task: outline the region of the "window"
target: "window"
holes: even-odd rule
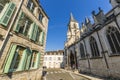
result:
[[[42,22],[43,16],[41,12],[39,15],[39,19],[42,24]]]
[[[16,71],[21,71],[30,69],[30,67],[34,67],[35,69],[39,67],[40,59],[40,53],[36,51],[33,51],[33,52],[28,48],[30,47],[24,47],[14,44],[12,44],[8,52],[8,56],[6,61],[4,69],[4,73],[6,73]]]
[[[30,11],[33,12],[35,7],[36,7],[32,0],[29,0],[27,6]]]
[[[120,32],[116,29],[118,28],[112,27],[108,27],[108,29],[106,31],[106,36],[110,45],[111,51],[114,53],[112,54],[116,54],[120,53]]]
[[[5,0],[1,0],[3,1],[0,0],[0,20],[0,24],[4,25],[6,27],[8,24],[15,10],[15,4],[12,2],[6,3],[9,1]]]
[[[58,60],[61,60],[60,56],[59,58],[58,56]]]
[[[52,57],[49,57],[49,60],[52,60]]]
[[[9,0],[0,0],[0,14],[6,4],[7,2],[8,4]]]
[[[26,49],[24,47],[18,46],[17,46],[13,59],[10,69],[14,69],[14,70],[18,68],[21,58],[22,60],[23,51]]]
[[[93,57],[99,57],[100,56],[98,48],[97,43],[94,37],[90,37],[90,45],[92,56]]]
[[[81,58],[85,58],[85,54],[84,47],[82,43],[80,43],[80,52]]]
[[[31,61],[30,67],[35,67],[35,66],[37,55],[38,52],[37,51],[33,51]]]
[[[32,21],[23,13],[21,13],[20,18],[17,24],[17,28],[18,26],[19,28],[18,32],[25,35],[26,37],[28,34],[28,32],[32,23]]]

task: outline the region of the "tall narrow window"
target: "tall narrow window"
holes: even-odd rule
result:
[[[80,43],[80,52],[81,58],[85,58],[85,54],[84,47],[82,43]]]
[[[19,19],[15,28],[15,31],[22,34],[26,36],[28,36],[28,33],[30,29],[32,22],[22,11],[20,15],[19,14]]]
[[[28,34],[28,32],[30,28],[30,26],[32,23],[32,22],[29,18],[24,15],[22,18],[21,20],[20,18],[18,25],[19,23],[20,30],[19,28],[19,33],[24,34],[26,37]]]
[[[116,29],[118,28],[112,27],[108,27],[108,29],[106,31],[106,36],[110,45],[111,51],[112,49],[113,54],[117,54],[120,53],[120,32]]]
[[[37,59],[35,58],[37,58],[37,54],[38,52],[37,51],[33,51],[32,53],[32,57],[30,63],[31,61],[30,66],[31,67],[35,67],[35,64]]]
[[[4,73],[12,72],[20,69],[19,68],[19,67],[24,65],[20,65],[20,63],[22,60],[22,59],[24,52],[25,48],[21,46],[15,45],[17,44],[12,44],[9,50],[8,56],[9,55],[7,59],[7,62],[5,64]]]
[[[14,70],[18,68],[20,61],[22,57],[23,51],[26,49],[24,47],[18,46],[17,47],[17,48],[15,52],[14,56],[10,69],[14,69]]]
[[[32,0],[29,0],[27,6],[30,11],[33,12],[35,7],[36,7]]]
[[[96,57],[100,56],[99,50],[97,44],[97,43],[94,37],[90,37],[90,45],[92,56],[92,57]]]
[[[41,12],[39,15],[39,19],[41,23],[42,22],[43,16]]]

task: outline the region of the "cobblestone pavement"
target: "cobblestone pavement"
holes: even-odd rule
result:
[[[89,79],[88,79],[84,77],[80,76],[70,72],[66,72],[65,70],[55,69],[47,69],[47,73],[45,79],[46,80],[91,80]]]

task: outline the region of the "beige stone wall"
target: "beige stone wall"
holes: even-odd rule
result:
[[[36,23],[45,33],[44,45],[43,46],[39,46],[41,45],[36,44],[30,40],[26,37],[21,34],[18,34],[13,31],[13,28],[16,27],[15,24],[16,26],[16,19],[14,22],[13,27],[11,30],[10,34],[9,34],[7,39],[5,43],[5,48],[4,46],[2,54],[0,54],[1,58],[0,56],[0,80],[31,80],[29,79],[34,80],[40,80],[42,72],[43,60],[45,50],[46,40],[47,31],[48,23],[48,18],[44,12],[43,12],[41,7],[38,8],[38,12],[39,11],[41,10],[44,16],[43,22],[41,23],[38,19],[38,17],[39,13],[35,14],[35,15],[28,10],[26,6],[27,6],[28,0],[24,0],[24,3],[22,5],[22,9],[21,9],[33,22],[37,22]],[[31,69],[27,71],[16,71],[10,74],[12,74],[11,76],[8,74],[4,74],[3,72],[6,61],[6,59],[8,56],[8,52],[10,47],[12,43],[18,44],[22,46],[29,47],[34,50],[36,50],[40,52],[41,54],[40,62],[39,66],[40,65],[39,69],[37,69],[31,70]],[[3,38],[4,39],[6,34],[8,30],[9,24],[7,28],[4,28],[1,24],[0,27],[0,35],[2,35],[2,38],[1,37],[0,40],[0,47],[3,41],[2,39]],[[16,9],[15,11],[17,10],[21,0],[12,0],[16,5]],[[10,22],[8,23],[11,24],[11,22],[13,19],[13,17],[12,17]],[[37,6],[39,6],[38,3],[37,4],[36,2]]]
[[[30,71],[17,72],[15,72],[7,74],[0,74],[0,80],[41,80],[42,71],[40,70],[28,70]]]

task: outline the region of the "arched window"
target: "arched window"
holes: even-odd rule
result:
[[[81,58],[85,58],[85,54],[84,47],[82,43],[80,43],[80,52]]]
[[[94,37],[90,37],[90,45],[92,56],[92,57],[96,57],[100,56],[100,54],[98,48],[97,43]]]
[[[120,53],[120,32],[116,29],[118,28],[112,27],[108,27],[108,29],[106,31],[106,36],[110,45],[111,50],[113,53],[114,54]]]

